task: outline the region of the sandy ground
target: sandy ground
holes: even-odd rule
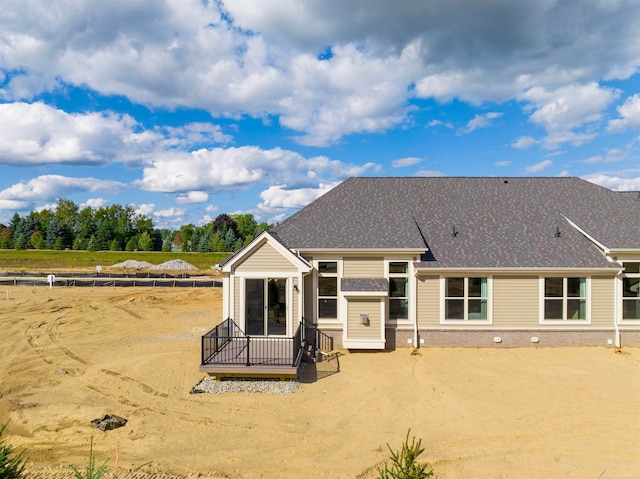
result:
[[[333,478],[374,478],[378,467],[389,455],[386,444],[399,448],[409,428],[426,446],[421,459],[431,464],[438,478],[640,478],[640,348],[628,348],[617,354],[611,348],[485,349],[442,348],[371,353],[343,353],[337,366],[328,362],[308,371],[310,380],[292,395],[251,393],[189,394],[191,387],[199,381],[200,335],[220,320],[220,290],[206,289],[77,288],[13,287],[0,289],[0,423],[11,420],[5,436],[18,450],[26,449],[33,476],[70,478],[68,464],[86,465],[91,436],[98,461],[108,460],[112,470],[118,457],[118,477]],[[126,427],[102,433],[89,422],[110,412],[129,419]]]

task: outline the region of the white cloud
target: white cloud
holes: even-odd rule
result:
[[[606,107],[619,95],[619,91],[609,88],[603,88],[593,82],[585,85],[567,85],[551,91],[541,87],[535,87],[531,88],[521,95],[521,99],[529,103],[529,108],[535,110],[529,117],[531,122],[545,129],[548,135],[544,142],[545,147],[551,149],[557,148],[564,143],[570,143],[577,145],[593,138],[596,134],[572,131],[585,125],[599,121]]]
[[[191,191],[185,194],[178,195],[175,200],[177,204],[202,203],[208,201],[209,197],[207,193],[203,191]]]
[[[525,172],[528,173],[536,173],[545,169],[553,164],[554,163],[550,160],[544,160],[540,162],[533,165],[531,165],[525,168]]]
[[[20,211],[28,209],[30,203],[26,201],[14,200],[9,200],[0,198],[0,210],[13,212]]]
[[[622,118],[611,120],[609,121],[608,130],[612,132],[618,132],[630,128],[640,127],[640,94],[635,94],[625,100],[624,104],[618,107],[617,110],[621,117]]]
[[[583,175],[581,178],[591,182],[615,191],[640,191],[640,177],[629,178],[601,173],[594,173],[596,174]]]
[[[428,122],[427,126],[430,127],[443,126],[447,128],[451,129],[455,126],[450,122],[446,122],[439,120],[432,120]]]
[[[141,188],[148,191],[173,192],[220,190],[240,190],[248,188],[258,183],[267,184],[286,184],[294,186],[315,186],[326,178],[339,180],[352,176],[360,175],[368,171],[376,171],[379,167],[371,162],[361,165],[347,164],[321,156],[306,158],[295,152],[278,148],[265,150],[252,146],[223,149],[219,148],[198,150],[191,153],[179,152],[166,152],[157,156],[150,165],[144,168],[143,177],[138,183]]]
[[[492,125],[494,119],[500,118],[504,114],[499,112],[490,112],[483,114],[476,114],[473,119],[468,122],[466,127],[461,131],[465,133],[469,133],[479,128],[484,128],[488,127]]]
[[[417,164],[423,161],[423,159],[422,158],[412,157],[407,157],[398,159],[392,161],[391,166],[394,168],[398,168],[412,166]]]
[[[330,184],[321,184],[316,188],[307,188],[287,189],[286,185],[281,185],[271,186],[260,194],[262,201],[257,208],[264,214],[269,214],[274,215],[284,210],[297,209],[304,207],[330,190],[335,187],[339,183],[332,183]]]
[[[499,161],[495,162],[495,166],[498,167],[504,167],[509,166],[512,162],[507,160],[505,161]]]
[[[204,2],[193,0],[158,2],[151,0],[99,3],[71,0],[63,7],[35,2],[8,2],[0,19],[0,56],[3,60],[1,96],[8,100],[26,99],[67,85],[84,86],[105,95],[123,95],[135,103],[154,106],[200,108],[217,116],[238,117],[245,114],[258,118],[276,117],[282,125],[302,133],[301,143],[321,145],[333,142],[350,133],[382,131],[406,121],[408,101],[414,96],[445,101],[456,98],[473,103],[510,100],[536,86],[550,92],[563,86],[632,76],[640,67],[636,27],[640,22],[640,8],[632,2],[564,2],[528,0],[518,2],[436,1],[405,0],[400,7],[392,2],[380,2],[373,9],[367,0],[355,0],[338,5],[335,1],[293,2],[282,0],[243,2]],[[229,139],[218,129],[210,140],[222,143]],[[322,59],[318,54],[329,51]]]
[[[147,204],[142,204],[135,206],[134,213],[137,215],[145,216],[149,216],[153,214],[155,209],[155,204],[151,203],[145,203]]]
[[[167,219],[176,218],[181,218],[186,214],[186,210],[182,208],[177,208],[171,207],[171,208],[160,210],[153,213],[154,217]]]
[[[511,145],[513,148],[520,149],[527,149],[532,146],[539,142],[532,137],[530,136],[521,136],[516,139]]]
[[[91,207],[89,208],[95,209],[103,207],[107,205],[107,201],[105,199],[101,198],[93,198],[89,199],[80,205],[80,209],[82,209],[86,207]]]
[[[119,182],[108,180],[102,180],[95,178],[74,178],[57,175],[42,175],[25,182],[20,182],[0,191],[0,200],[11,200],[33,202],[41,202],[55,200],[62,197],[65,197],[74,192],[93,192],[102,191],[115,194],[125,189],[126,185]]]
[[[419,177],[439,177],[446,176],[443,172],[436,170],[420,170],[414,174],[414,176]]]
[[[218,125],[207,123],[198,122],[196,123],[189,123],[180,127],[172,127],[166,126],[160,129],[167,131],[167,139],[162,142],[163,146],[178,146],[182,148],[191,147],[195,145],[216,143],[225,144],[232,141],[233,137],[222,132],[222,128]]]
[[[210,212],[217,212],[219,209],[219,207],[215,205],[207,205],[207,208],[206,206],[205,211]]]
[[[586,159],[581,161],[582,163],[587,164],[607,163],[611,163],[618,162],[624,160],[626,156],[625,152],[619,149],[607,149],[605,156],[599,155],[595,155]]]

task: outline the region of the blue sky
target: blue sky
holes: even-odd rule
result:
[[[631,1],[531,0],[513,1],[424,0],[309,0],[302,2],[279,0],[198,1],[186,0],[39,1],[7,0],[0,15],[0,222],[7,224],[12,215],[54,206],[59,198],[71,199],[82,207],[129,203],[160,227],[177,227],[185,223],[203,224],[221,213],[253,213],[259,221],[279,222],[350,176],[578,176],[614,190],[640,190],[640,3]]]

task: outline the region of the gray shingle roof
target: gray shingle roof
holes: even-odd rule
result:
[[[273,231],[286,246],[299,250],[320,249],[378,249],[401,248],[431,250],[423,266],[450,267],[606,267],[610,264],[595,246],[566,221],[565,216],[608,248],[640,248],[640,200],[637,194],[615,192],[577,178],[470,178],[466,177],[432,178],[350,178],[277,226]],[[452,236],[454,226],[458,234]]]
[[[341,281],[341,290],[343,293],[350,292],[378,292],[387,293],[389,289],[389,284],[387,279],[383,278],[343,278]]]

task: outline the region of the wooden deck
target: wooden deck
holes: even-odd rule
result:
[[[301,350],[294,351],[294,338],[263,338],[251,337],[249,342],[246,337],[235,337],[230,340],[210,357],[204,360],[200,367],[200,371],[219,378],[232,376],[243,377],[272,377],[287,378],[296,377],[301,358]]]

